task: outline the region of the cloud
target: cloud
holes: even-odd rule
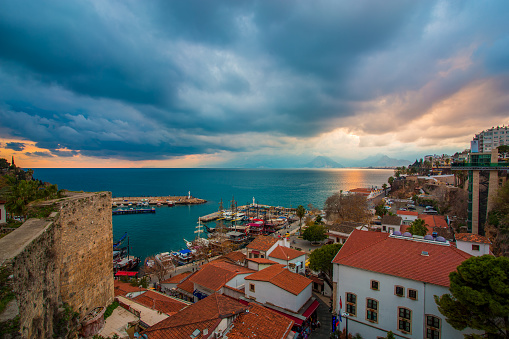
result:
[[[35,1],[3,2],[0,8],[0,137],[32,141],[58,158],[78,156],[132,160],[162,160],[193,155],[285,151],[298,144],[311,154],[323,154],[333,132],[340,129],[357,141],[352,147],[367,150],[401,150],[403,143],[424,151],[443,138],[455,146],[465,142],[488,121],[494,125],[505,123],[508,111],[504,98],[509,82],[506,59],[509,54],[507,12],[509,5],[497,1],[457,3],[438,1],[414,2],[395,0],[382,3],[371,1],[342,2],[325,0],[311,2],[300,0],[290,4],[282,2],[185,1],[123,2],[107,3],[100,1],[79,2],[57,1],[42,4]],[[458,102],[458,97],[484,112],[481,116]],[[491,89],[480,96],[470,90],[479,86]]]
[[[49,152],[44,152],[36,151],[34,152],[26,152],[25,154],[29,156],[37,157],[48,158],[55,157]]]
[[[5,148],[6,149],[10,149],[16,151],[23,151],[25,147],[25,143],[17,142],[7,142]]]

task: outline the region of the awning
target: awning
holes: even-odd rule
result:
[[[269,309],[284,316],[294,321],[296,326],[301,326],[303,322],[303,320],[285,313],[272,308]]]
[[[127,276],[132,277],[137,275],[138,273],[139,272],[123,271],[119,271],[114,275],[117,276]]]
[[[254,250],[252,250],[251,253],[255,254],[259,254],[261,252]]]
[[[316,299],[308,308],[302,315],[307,318],[318,308],[319,304],[319,303]]]

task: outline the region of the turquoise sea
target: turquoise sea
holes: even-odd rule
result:
[[[148,196],[187,195],[190,190],[192,196],[208,200],[206,204],[190,206],[159,207],[155,214],[121,215],[113,216],[113,227],[114,239],[120,238],[125,232],[129,233],[131,253],[142,258],[162,252],[176,250],[185,246],[183,239],[193,239],[198,217],[217,211],[221,198],[226,207],[233,196],[239,205],[252,203],[254,197],[257,203],[277,206],[294,207],[302,204],[305,208],[310,203],[321,209],[327,197],[338,191],[361,187],[381,186],[394,172],[388,169],[210,169],[34,169],[34,178],[57,184],[59,188],[77,191],[111,191],[113,196]]]

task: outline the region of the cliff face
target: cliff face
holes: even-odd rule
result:
[[[66,334],[66,327],[72,321],[77,322],[95,307],[109,305],[114,299],[112,267],[112,233],[111,194],[107,192],[77,194],[59,201],[45,202],[45,204],[54,204],[55,212],[47,219],[30,219],[18,229],[0,240],[0,266],[11,274],[7,282],[16,297],[0,316],[0,329],[6,328],[1,326],[1,322],[19,326],[19,334],[25,338],[40,338],[57,336]],[[19,310],[16,314],[16,305]]]

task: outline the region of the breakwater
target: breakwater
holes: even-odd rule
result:
[[[191,196],[151,196],[149,197],[145,196],[137,197],[113,197],[112,202],[113,206],[127,205],[131,204],[132,205],[144,204],[149,205],[188,205],[203,204],[207,202],[205,199],[196,198]]]

